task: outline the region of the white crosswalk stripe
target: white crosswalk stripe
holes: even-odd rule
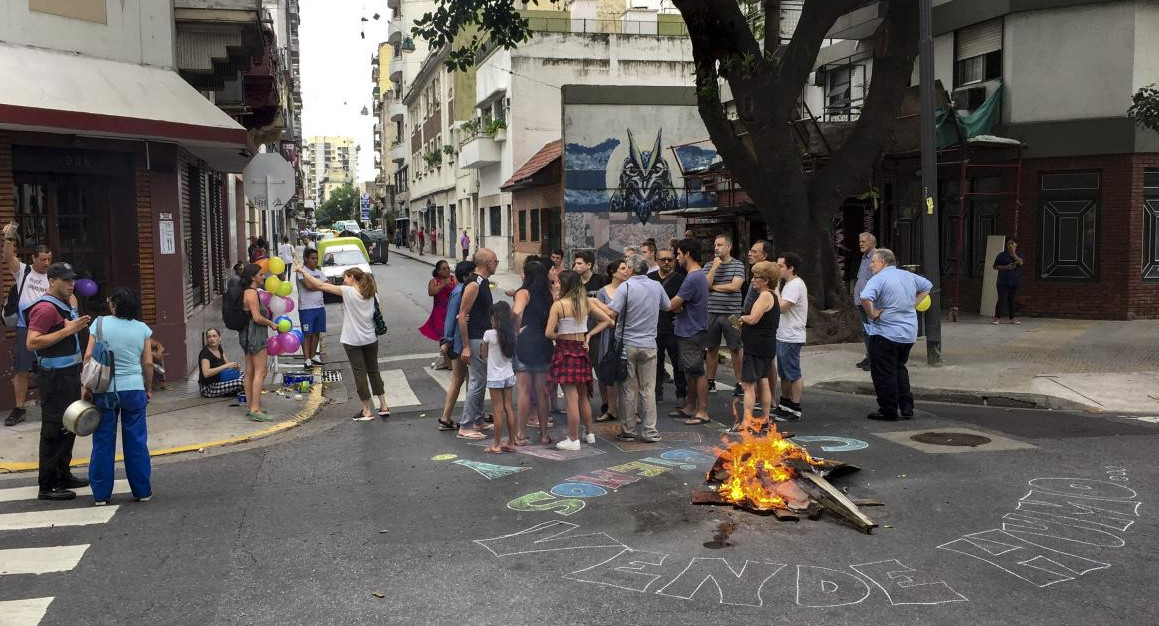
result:
[[[9,513],[0,513],[0,539],[10,538],[14,532],[46,528],[77,527],[107,523],[120,508],[115,505],[97,507],[91,506],[91,488],[75,489],[83,499],[67,502],[40,503],[44,508],[40,510]],[[58,545],[0,549],[0,580],[7,576],[52,574],[74,570],[92,544]],[[0,601],[0,626],[37,626],[45,617],[55,597],[35,597]],[[36,502],[39,490],[37,486],[0,489],[0,504],[31,500]],[[114,494],[129,493],[130,489],[126,480],[116,480],[113,489]]]
[[[0,503],[13,501],[35,499],[39,490],[38,486],[0,489]],[[113,494],[122,494],[131,492],[128,481],[124,479],[114,481]],[[78,498],[92,495],[91,488],[86,487],[72,490],[77,493]]]
[[[89,547],[89,544],[78,545],[0,550],[0,575],[25,574],[41,574],[53,572],[67,571],[73,569]]]
[[[392,369],[380,371],[388,404],[392,409],[401,407],[421,405],[419,398],[415,395],[408,382],[403,369]]]
[[[423,370],[443,388],[444,392],[450,389],[452,378],[452,372],[448,370],[436,370],[427,368]],[[457,402],[464,402],[466,398],[466,383],[460,386]]]
[[[54,598],[50,597],[37,598],[8,601],[0,601],[0,626],[34,626],[40,623]]]

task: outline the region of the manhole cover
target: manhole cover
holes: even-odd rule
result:
[[[983,436],[964,433],[948,432],[927,432],[911,435],[910,439],[916,442],[932,445],[945,446],[968,447],[975,447],[986,444],[991,443],[991,439]]]
[[[326,383],[333,383],[340,382],[342,379],[341,372],[336,370],[326,370],[322,372],[321,378],[321,382]]]

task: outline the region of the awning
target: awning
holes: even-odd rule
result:
[[[241,172],[248,158],[237,153],[248,147],[246,130],[197,91],[172,70],[0,43],[0,117],[0,129],[71,134],[169,142],[179,144],[221,172]]]

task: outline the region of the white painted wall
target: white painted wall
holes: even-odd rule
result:
[[[1136,90],[1140,87],[1159,82],[1159,3],[1152,0],[1135,0],[1135,27],[1134,38],[1135,46],[1132,91]]]
[[[173,16],[171,2],[155,0],[106,0],[107,23],[103,24],[30,11],[27,0],[8,0],[0,3],[0,42],[80,53],[84,55],[123,62],[155,66],[172,69],[175,65]]]

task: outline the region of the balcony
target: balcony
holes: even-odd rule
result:
[[[877,29],[884,20],[888,7],[888,2],[865,2],[861,7],[839,17],[827,34],[825,38],[861,41],[872,38]]]
[[[390,102],[388,110],[390,120],[393,122],[398,122],[403,120],[407,111],[407,107],[400,101],[396,100]]]
[[[388,23],[388,34],[387,43],[397,46],[401,45],[405,28],[401,19],[396,17]]]
[[[181,76],[200,91],[218,91],[225,88],[227,82],[236,81],[238,73],[250,70],[253,58],[264,54],[266,46],[261,23],[261,0],[175,0],[174,5],[176,66]]]
[[[408,154],[407,146],[400,142],[401,143],[394,144],[391,148],[390,156],[392,161],[400,165],[406,161]]]
[[[485,135],[478,135],[461,145],[458,166],[463,169],[478,169],[499,163],[501,159],[501,147],[494,137]]]
[[[400,57],[393,57],[390,63],[390,73],[389,77],[391,81],[397,83],[402,81],[404,60]]]

